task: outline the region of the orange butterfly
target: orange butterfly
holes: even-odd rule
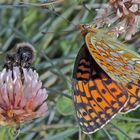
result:
[[[85,38],[85,42],[86,42],[80,50],[76,59],[75,66],[74,65],[73,84],[74,94],[73,98],[75,106],[76,111],[76,115],[80,126],[83,132],[90,134],[95,132],[101,128],[115,116],[119,112],[125,113],[138,107],[140,100],[140,60],[140,56],[133,52],[126,49],[123,43],[120,42],[113,37],[112,33],[104,30],[100,30],[95,28],[91,25],[80,25],[81,32]]]

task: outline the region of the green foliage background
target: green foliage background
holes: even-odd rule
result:
[[[74,26],[83,23],[92,23],[93,20],[96,14],[96,8],[99,8],[103,5],[108,1],[102,0],[86,0],[88,1],[80,0],[64,0],[62,3],[54,4],[44,7],[31,5],[29,4],[25,5],[23,4],[21,5],[19,0],[0,0],[0,68],[2,69],[5,59],[6,52],[14,46],[18,42],[28,42],[32,44],[35,48],[37,52],[36,62],[35,60],[34,66],[38,72],[42,81],[48,92],[48,101],[49,112],[48,116],[44,118],[40,118],[28,123],[22,125],[20,135],[15,139],[20,140],[88,140],[126,140],[131,139],[140,140],[140,109],[138,108],[137,110],[125,115],[119,115],[108,124],[105,128],[100,130],[94,134],[90,135],[86,135],[81,132],[76,121],[72,99],[72,87],[71,89],[73,67],[76,56],[79,49],[82,45],[84,41],[79,31]],[[14,139],[8,136],[9,130],[5,127],[0,127],[0,140]],[[137,41],[128,42],[129,46],[135,51],[139,45],[140,40],[135,40]],[[40,2],[36,0],[31,0],[28,2],[32,2],[40,4]],[[87,5],[85,7],[83,3]]]

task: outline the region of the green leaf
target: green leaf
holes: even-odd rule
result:
[[[65,116],[74,114],[74,112],[72,100],[71,100],[68,98],[63,96],[61,97],[60,97],[57,103],[56,107],[58,112],[62,114],[62,115],[66,115]]]

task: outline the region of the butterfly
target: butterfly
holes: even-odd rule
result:
[[[92,25],[84,25],[79,25],[81,32],[85,39],[85,43],[79,51],[75,63],[73,73],[73,97],[76,113],[77,119],[81,128],[84,133],[90,134],[95,132],[107,124],[116,114],[120,112],[122,113],[126,113],[137,108],[139,106],[140,100],[140,56],[132,51],[127,50],[124,44],[115,39],[114,35],[110,32],[106,30],[97,29]]]

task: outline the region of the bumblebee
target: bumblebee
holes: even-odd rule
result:
[[[31,44],[27,43],[18,43],[18,45],[17,43],[15,47],[13,47],[13,48],[7,55],[6,60],[6,64],[5,62],[4,68],[9,69],[13,69],[13,67],[15,67],[28,68],[32,67],[32,64],[35,59],[36,53],[36,52],[34,48]]]

